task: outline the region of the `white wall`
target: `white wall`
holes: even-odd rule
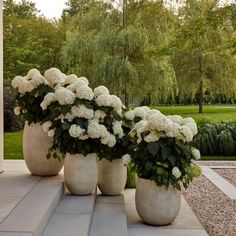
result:
[[[4,118],[3,111],[3,11],[2,13],[3,5],[3,0],[0,0],[0,173],[3,169],[3,151],[4,143],[3,145],[4,140],[3,135],[4,135],[3,124],[3,116]]]

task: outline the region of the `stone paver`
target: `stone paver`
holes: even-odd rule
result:
[[[21,201],[2,222],[0,225],[0,231],[3,235],[5,232],[24,233],[32,233],[35,235],[41,235],[47,224],[59,201],[63,193],[63,183],[61,179],[55,178],[49,178],[41,178],[39,182],[33,187]]]
[[[126,215],[124,205],[124,197],[123,195],[119,196],[106,196],[98,195],[96,201],[91,227],[90,236],[128,236],[127,227]]]
[[[213,170],[210,168],[206,166],[202,166],[203,175],[205,176],[217,187],[230,198],[234,200],[236,200],[236,190],[235,186],[234,186],[217,173]]]
[[[55,236],[53,235],[62,236],[75,236],[73,235],[88,236],[91,221],[95,202],[96,194],[92,195],[86,196],[79,196],[65,195],[60,202],[56,209],[43,234],[43,236]]]
[[[199,164],[205,166],[236,166],[236,158],[235,161],[223,161],[225,160],[219,161],[214,161],[216,160],[208,161],[198,161]]]
[[[195,236],[207,236],[207,234],[200,223],[187,203],[182,196],[181,208],[178,216],[173,223],[167,226],[162,226],[156,227],[143,224],[136,210],[135,205],[135,189],[126,189],[125,192],[125,205],[127,217],[128,225],[128,231],[130,236],[137,236],[142,235],[149,236],[156,235],[167,236],[172,235],[176,236],[180,235],[183,236],[188,235]]]

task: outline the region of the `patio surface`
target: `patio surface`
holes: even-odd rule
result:
[[[4,161],[4,171],[0,176],[0,236],[27,236],[31,235],[38,236],[42,235],[47,236],[72,236],[76,235],[83,236],[87,235],[96,236],[124,236],[128,235],[133,236],[189,236],[206,236],[207,234],[189,206],[183,197],[181,208],[179,215],[171,225],[163,227],[154,227],[143,224],[136,211],[134,197],[135,193],[134,189],[126,189],[124,195],[113,197],[102,196],[99,192],[89,196],[71,196],[64,190],[63,175],[63,170],[57,177],[38,177],[30,175],[25,165],[24,161],[10,160]]]

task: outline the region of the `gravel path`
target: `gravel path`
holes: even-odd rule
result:
[[[220,175],[227,180],[236,187],[236,169],[214,169],[215,173],[216,172]],[[236,233],[235,234],[236,236]]]
[[[193,181],[187,190],[182,192],[188,203],[191,207],[201,223],[209,235],[210,236],[236,236],[236,201],[231,200],[214,185],[205,177],[201,175],[201,177]]]

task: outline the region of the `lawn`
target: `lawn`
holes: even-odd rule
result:
[[[203,109],[204,109],[204,113],[199,115],[198,110],[198,106],[194,105],[190,105],[192,106],[156,106],[155,108],[161,111],[163,114],[168,115],[172,115],[176,114],[180,115],[184,117],[191,117],[195,119],[197,121],[204,119],[208,119],[212,121],[222,121],[229,120],[236,121],[236,105],[218,105],[214,106],[210,105],[205,105]]]
[[[22,140],[23,132],[22,131],[18,132],[4,133],[4,155],[5,159],[23,159],[22,144]]]
[[[159,106],[155,108],[160,110],[163,114],[169,115],[178,114],[184,117],[193,117],[197,121],[205,118],[214,121],[218,121],[231,120],[236,121],[236,105],[224,105],[210,106],[208,105],[204,106],[204,114],[198,114],[198,107],[193,105],[191,106]],[[23,159],[22,146],[22,136],[23,132],[21,130],[20,132],[4,133],[4,146],[5,150],[4,153],[5,159]],[[235,159],[235,157],[204,157],[204,159],[208,159],[229,160]]]

